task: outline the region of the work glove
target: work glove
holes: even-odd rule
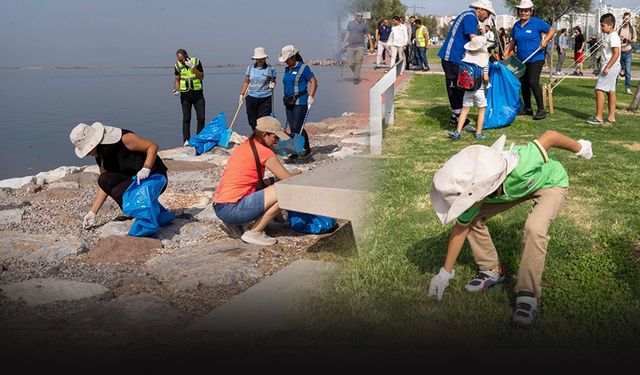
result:
[[[149,177],[150,171],[150,169],[148,168],[144,167],[136,174],[138,186],[141,182],[141,180],[143,180]]]
[[[443,295],[444,291],[448,285],[450,280],[455,276],[455,270],[452,269],[451,273],[447,272],[442,266],[438,274],[432,278],[429,286],[428,295],[430,297],[437,296],[437,300],[441,300]]]
[[[576,141],[581,144],[581,148],[579,152],[576,153],[576,156],[581,157],[587,160],[589,160],[593,155],[592,149],[592,145],[590,141],[580,139],[580,140]]]
[[[186,60],[184,64],[186,66],[189,68],[194,68],[195,66],[195,64],[189,60]]]
[[[84,216],[83,221],[83,227],[84,229],[88,229],[91,227],[95,226],[96,222],[96,214],[91,211],[90,211]]]
[[[307,102],[308,106],[312,106],[314,104],[315,100],[313,96],[309,96],[307,100]]]
[[[276,85],[277,84],[273,81],[271,81],[270,83],[269,81],[268,88],[270,89],[274,89]]]
[[[241,94],[239,95],[238,106],[241,106],[245,99],[245,96]]]
[[[180,91],[176,89],[173,90],[173,95],[177,96],[178,95],[180,94]]]

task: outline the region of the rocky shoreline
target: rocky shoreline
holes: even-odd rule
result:
[[[192,148],[178,148],[159,152],[168,166],[169,185],[159,201],[178,216],[173,223],[163,228],[156,239],[130,237],[126,234],[133,220],[123,220],[118,206],[109,199],[98,214],[97,227],[87,231],[82,228],[82,218],[91,206],[97,187],[97,170],[96,166],[66,167],[24,179],[0,180],[0,218],[0,326],[5,336],[4,342],[28,343],[46,332],[64,333],[65,341],[73,331],[74,339],[87,339],[97,334],[109,336],[132,329],[181,329],[219,305],[297,259],[317,259],[337,261],[352,253],[350,225],[344,222],[332,233],[320,235],[299,235],[285,224],[273,223],[265,231],[279,240],[278,244],[267,247],[254,246],[227,237],[218,227],[218,221],[211,206],[213,195],[230,151],[216,147],[211,152],[196,157]],[[305,171],[368,150],[368,115],[347,113],[339,117],[306,124],[315,154],[305,162],[285,163],[286,168]],[[235,135],[236,142],[242,141],[241,136]]]

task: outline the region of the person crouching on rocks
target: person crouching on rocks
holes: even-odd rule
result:
[[[70,139],[75,148],[75,152],[78,157],[82,158],[88,155],[95,157],[100,170],[97,195],[89,212],[83,217],[83,228],[88,229],[96,225],[96,216],[108,196],[112,197],[122,210],[123,195],[132,182],[132,177],[136,176],[138,183],[153,174],[161,174],[167,177],[167,168],[159,156],[157,156],[158,146],[155,142],[141,137],[129,130],[104,125],[99,122],[95,122],[90,127],[82,122],[71,130]],[[166,190],[166,184],[162,191]]]
[[[229,158],[216,191],[213,206],[217,216],[223,222],[219,225],[228,235],[234,238],[239,238],[248,243],[266,246],[276,244],[277,240],[265,234],[264,230],[270,221],[281,214],[274,185],[277,179],[282,180],[299,173],[289,173],[280,162],[272,149],[280,140],[287,140],[291,138],[282,130],[281,123],[273,117],[266,116],[258,119],[256,127],[251,137],[235,149]],[[276,176],[265,180],[264,175],[265,167]]]

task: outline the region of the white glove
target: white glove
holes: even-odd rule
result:
[[[428,292],[428,296],[432,297],[437,295],[437,299],[441,301],[444,291],[448,285],[450,280],[455,276],[455,270],[452,269],[451,273],[448,272],[442,267],[437,275],[433,277],[430,283]]]
[[[580,151],[576,153],[576,156],[581,157],[587,160],[589,160],[593,155],[591,142],[589,141],[581,139],[577,142],[581,144],[581,147]]]
[[[83,221],[83,228],[86,229],[91,228],[89,227],[95,226],[96,222],[96,214],[91,211],[90,211],[84,216]]]
[[[315,100],[313,96],[309,96],[307,100],[308,105],[311,106],[314,104]]]
[[[180,91],[179,90],[175,90],[174,88],[173,92],[174,93],[172,94],[176,96],[180,94]]]
[[[150,169],[145,167],[143,167],[137,174],[137,180],[138,186],[141,182],[141,180],[143,180],[149,177],[150,171]]]
[[[242,102],[243,103],[245,98],[244,95],[240,94],[238,102],[239,107],[241,104],[242,106]]]
[[[270,89],[274,89],[276,85],[277,84],[273,81],[271,81],[270,83],[269,81],[268,88]]]
[[[194,68],[195,66],[195,64],[189,60],[186,60],[184,64],[186,66],[189,68]]]

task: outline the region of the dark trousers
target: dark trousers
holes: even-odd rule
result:
[[[428,62],[426,54],[426,47],[415,47],[417,52],[416,51],[417,61],[417,68],[424,69],[428,68]]]
[[[285,105],[287,121],[291,130],[292,134],[299,133],[304,121],[304,118],[306,114],[308,109],[306,105],[297,105],[291,106]],[[305,145],[304,147],[306,150],[310,150],[309,138],[306,130],[303,130],[301,135],[305,138]]]
[[[540,85],[540,75],[545,61],[539,61],[525,64],[526,69],[524,74],[520,80],[523,100],[525,109],[532,109],[531,100],[531,93],[532,91],[536,101],[538,111],[544,110],[544,106],[542,93],[542,89]]]
[[[413,53],[414,53],[413,49],[414,49],[412,45],[408,45],[404,47],[405,55],[405,69],[410,69],[411,62],[413,61],[413,57],[414,57]]]
[[[245,104],[248,121],[251,127],[252,131],[255,130],[257,119],[265,116],[269,116],[272,111],[272,96],[264,98],[257,98],[247,95],[245,99]]]
[[[183,136],[183,142],[188,140],[191,136],[190,133],[191,111],[191,105],[195,108],[197,119],[197,123],[196,134],[200,132],[204,128],[205,116],[205,99],[202,90],[192,91],[185,92],[180,95],[183,117],[183,124],[182,128]]]
[[[124,193],[133,181],[132,177],[116,172],[103,172],[98,179],[98,184],[100,188],[118,204],[118,205],[122,210],[123,196]],[[166,188],[166,183],[162,191],[163,193]]]
[[[451,109],[453,113],[459,114],[462,108],[462,104],[464,96],[464,91],[457,88],[457,82],[458,75],[459,71],[459,68],[457,63],[441,60],[441,62],[445,75],[447,93]]]

